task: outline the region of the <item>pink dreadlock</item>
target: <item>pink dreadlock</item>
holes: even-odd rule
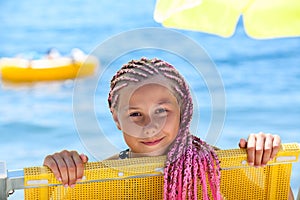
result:
[[[122,67],[111,80],[111,88],[108,99],[109,107],[114,109],[117,104],[119,96],[118,91],[125,87],[131,82],[137,83],[159,74],[171,81],[173,84],[173,92],[181,106],[180,113],[181,113],[179,130],[177,136],[168,151],[166,165],[164,171],[164,199],[197,199],[199,180],[202,186],[202,199],[206,200],[212,198],[217,200],[221,199],[220,190],[220,170],[219,161],[213,148],[197,137],[192,135],[189,130],[193,109],[192,99],[189,90],[188,86],[184,79],[173,66],[161,60],[155,59],[150,60],[143,58],[140,60],[133,60],[127,64],[123,65]],[[211,198],[207,189],[210,189]]]

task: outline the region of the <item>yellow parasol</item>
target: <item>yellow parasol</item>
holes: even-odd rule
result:
[[[191,30],[205,32],[218,35],[224,37],[229,37],[233,35],[240,16],[243,15],[243,21],[246,33],[251,37],[259,39],[264,39],[280,37],[291,37],[300,36],[300,0],[157,0],[154,15],[154,19],[167,27]]]

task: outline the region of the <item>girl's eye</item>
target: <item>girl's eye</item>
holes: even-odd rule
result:
[[[155,110],[155,114],[165,114],[169,111],[167,109],[163,108],[159,108]]]
[[[130,113],[129,116],[132,117],[137,117],[141,116],[141,113],[137,112],[132,112],[134,113]]]

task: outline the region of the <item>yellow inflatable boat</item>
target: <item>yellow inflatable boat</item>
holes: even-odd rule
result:
[[[53,59],[46,59],[34,60],[30,61],[26,59],[16,58],[4,58],[0,59],[0,69],[1,77],[3,81],[16,82],[26,82],[45,81],[62,80],[79,78],[89,76],[94,74],[98,66],[98,61],[96,57],[88,56],[83,59],[76,60],[66,57],[61,57]]]

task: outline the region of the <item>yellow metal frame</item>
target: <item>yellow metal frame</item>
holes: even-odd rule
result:
[[[84,173],[85,177],[82,181],[73,188],[65,188],[55,178],[49,169],[45,167],[36,167],[24,168],[24,186],[31,189],[25,189],[25,199],[29,200],[34,199],[54,199],[52,200],[70,199],[162,199],[163,195],[163,172],[165,157],[161,156],[159,157],[153,157],[139,158],[120,160],[107,160],[100,162],[92,162],[86,164]],[[298,161],[300,153],[300,149],[299,144],[294,143],[292,144],[283,144],[280,151],[274,160],[270,161],[266,167],[257,168],[248,166],[246,159],[246,154],[245,150],[239,149],[221,150],[217,151],[221,164],[221,190],[222,194],[225,199],[274,199],[278,200],[282,199],[286,200],[289,192],[292,163]],[[199,199],[201,199],[201,188],[199,194]]]

